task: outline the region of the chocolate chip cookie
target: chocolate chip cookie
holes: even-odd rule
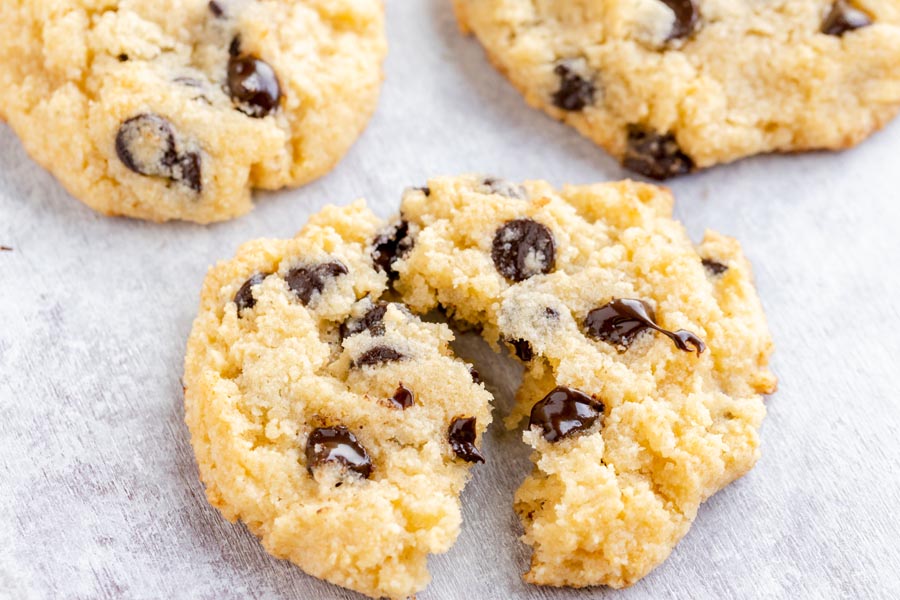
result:
[[[374,109],[381,80],[381,63],[386,51],[383,28],[383,6],[380,0],[297,1],[271,0],[172,0],[98,3],[73,0],[4,4],[0,9],[0,116],[8,121],[34,159],[50,170],[73,195],[101,213],[155,220],[183,219],[204,223],[232,218],[250,211],[252,188],[272,189],[303,184],[329,171],[361,132]]]
[[[459,533],[461,518],[459,496],[471,466],[484,461],[479,440],[491,420],[489,391],[475,381],[469,366],[454,356],[447,343],[454,337],[446,325],[422,322],[389,290],[391,267],[409,251],[407,243],[414,230],[399,223],[383,223],[358,202],[345,208],[329,207],[316,214],[294,240],[260,240],[242,246],[234,259],[214,266],[207,276],[197,317],[188,344],[184,375],[186,419],[208,500],[230,520],[242,520],[272,554],[292,561],[311,574],[375,598],[404,599],[425,587],[429,580],[425,562],[429,554],[447,551]]]
[[[493,177],[440,178],[405,194],[401,211],[406,250],[388,264],[404,301],[417,313],[442,307],[452,319],[476,325],[490,343],[505,345],[526,367],[511,424],[528,418],[524,440],[534,448],[534,470],[517,492],[515,506],[534,554],[527,582],[557,586],[629,586],[662,562],[689,528],[702,501],[752,468],[759,455],[758,429],[765,414],[762,395],[774,391],[776,380],[766,366],[773,346],[748,263],[736,241],[710,231],[696,246],[672,217],[673,198],[667,190],[631,181],[554,189],[546,182],[506,183]]]
[[[546,2],[523,0],[454,0],[462,28],[477,35],[491,60],[525,96],[532,105],[569,124],[610,152],[628,169],[654,179],[663,179],[760,153],[844,148],[858,143],[891,119],[900,107],[900,6],[894,0],[797,0],[789,2],[735,2],[724,0],[633,0]]]

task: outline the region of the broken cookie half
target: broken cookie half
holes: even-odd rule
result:
[[[554,586],[631,585],[663,561],[688,530],[702,501],[752,468],[759,455],[758,429],[765,414],[763,395],[774,391],[776,380],[766,366],[773,347],[748,264],[735,240],[710,232],[695,246],[672,216],[673,196],[665,189],[630,181],[555,189],[543,181],[497,186],[475,176],[431,180],[426,188],[407,192],[400,211],[416,237],[411,249],[395,265],[400,293],[416,313],[442,306],[453,319],[477,325],[490,343],[506,345],[527,369],[509,423],[528,419],[523,438],[533,449],[534,468],[516,494],[515,506],[533,553],[527,582]]]
[[[460,531],[460,495],[473,465],[484,461],[480,438],[490,422],[490,393],[472,378],[470,366],[454,356],[447,343],[454,337],[446,325],[422,322],[391,292],[385,267],[401,246],[386,241],[398,228],[380,221],[360,202],[345,208],[330,207],[317,214],[293,240],[259,240],[242,246],[235,257],[210,269],[185,357],[185,416],[208,500],[229,520],[242,520],[272,555],[290,560],[310,574],[375,598],[403,599],[423,589],[428,583],[427,555],[448,551]]]

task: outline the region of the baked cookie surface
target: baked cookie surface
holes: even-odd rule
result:
[[[234,259],[211,268],[203,289],[200,309],[189,340],[184,370],[186,420],[209,501],[231,520],[241,519],[272,555],[291,560],[310,574],[374,597],[405,598],[424,588],[429,580],[426,564],[427,554],[447,551],[458,534],[461,520],[459,496],[472,463],[484,461],[477,447],[490,419],[490,395],[448,347],[452,334],[445,325],[425,323],[387,294],[389,278],[380,264],[393,256],[395,226],[386,226],[358,202],[346,208],[329,207],[314,216],[294,240],[259,240],[242,246]]]
[[[18,134],[30,155],[54,174],[71,194],[102,213],[160,221],[182,219],[206,223],[232,218],[252,209],[252,188],[273,189],[305,183],[329,171],[359,135],[374,110],[381,80],[381,63],[386,51],[383,27],[383,3],[379,0],[82,0],[37,0],[29,2],[4,2],[0,9],[0,114]]]
[[[411,248],[393,264],[399,293],[416,313],[443,307],[451,318],[476,325],[489,342],[503,342],[526,366],[511,423],[530,417],[523,439],[534,448],[534,469],[516,494],[516,509],[525,528],[524,541],[534,548],[527,582],[557,586],[630,585],[664,560],[688,529],[702,501],[752,468],[759,455],[758,429],[765,413],[762,395],[775,389],[775,378],[766,367],[773,346],[747,263],[737,242],[711,231],[695,246],[672,216],[673,199],[666,189],[630,182],[565,187],[558,191],[540,180],[517,185],[488,177],[439,178],[406,193],[401,211]]]
[[[890,120],[900,108],[900,4],[892,0],[617,0],[604,1],[454,0],[462,28],[477,35],[491,60],[525,96],[528,103],[569,124],[612,154],[627,168],[650,178],[661,179],[760,153],[846,148],[859,142]]]

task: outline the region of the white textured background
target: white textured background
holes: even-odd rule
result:
[[[379,114],[345,161],[329,176],[307,188],[262,196],[254,213],[234,222],[206,228],[187,224],[156,225],[99,216],[67,196],[51,176],[31,162],[10,130],[0,124],[0,244],[15,248],[0,254],[0,598],[231,598],[356,599],[361,597],[310,578],[288,563],[271,559],[242,527],[226,523],[205,501],[182,420],[180,376],[183,351],[206,268],[250,238],[292,235],[321,205],[366,196],[384,217],[396,209],[401,189],[438,173],[489,172],[514,179],[545,178],[559,184],[592,182],[624,176],[614,161],[569,129],[526,107],[517,93],[487,65],[477,42],[459,37],[447,0],[390,0],[388,10],[391,51]],[[774,368],[781,380],[763,429],[763,458],[753,472],[710,500],[701,510],[694,527],[667,562],[630,590],[552,590],[525,586],[518,577],[528,563],[510,498],[530,464],[518,436],[495,427],[485,439],[489,465],[477,467],[466,493],[464,530],[452,552],[431,560],[433,583],[420,599],[751,598],[900,598],[900,189],[900,121],[856,149],[842,153],[756,158],[675,181],[679,216],[696,239],[707,226],[738,237],[752,259],[777,346]],[[463,345],[497,393],[500,412],[516,386],[515,368],[473,343]]]

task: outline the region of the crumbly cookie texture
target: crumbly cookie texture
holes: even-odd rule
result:
[[[710,0],[572,0],[564,2],[520,0],[454,0],[462,30],[474,33],[486,49],[489,58],[525,96],[530,104],[571,125],[615,156],[628,169],[659,180],[759,153],[845,148],[857,144],[892,118],[900,107],[900,5],[894,0],[780,0],[758,1]]]
[[[530,416],[524,440],[534,448],[534,469],[516,494],[516,509],[525,528],[524,541],[534,548],[527,582],[557,586],[631,585],[664,560],[689,527],[702,501],[752,468],[759,455],[757,432],[765,413],[762,395],[774,391],[776,380],[766,366],[773,347],[748,264],[736,241],[710,231],[699,245],[692,244],[682,226],[672,219],[673,200],[668,190],[630,181],[555,189],[540,180],[517,185],[488,177],[441,178],[406,194],[401,207],[406,229],[416,235],[410,249],[392,265],[399,276],[397,287],[414,312],[443,307],[452,318],[478,325],[489,342],[503,342],[527,367],[511,422]]]
[[[34,159],[53,173],[72,195],[102,213],[159,221],[182,219],[204,223],[232,218],[252,210],[252,188],[274,189],[303,184],[328,172],[357,138],[375,108],[381,80],[381,63],[386,51],[381,0],[36,0],[28,2],[4,2],[0,8],[0,117],[8,121]]]
[[[330,207],[317,214],[293,240],[256,240],[241,247],[235,258],[211,268],[204,285],[200,308],[188,343],[184,377],[186,420],[209,501],[229,520],[241,519],[273,555],[291,560],[310,574],[376,598],[404,599],[428,585],[427,555],[447,551],[459,533],[461,518],[459,497],[472,463],[484,461],[479,449],[481,436],[490,421],[490,394],[447,346],[453,335],[445,325],[423,322],[387,295],[388,277],[381,265],[395,226],[386,227],[359,202],[345,208]]]

